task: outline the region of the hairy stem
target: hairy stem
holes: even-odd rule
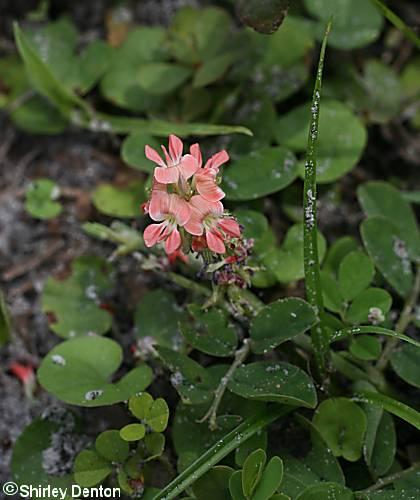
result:
[[[420,462],[416,462],[408,468],[401,471],[396,472],[388,476],[379,479],[376,483],[365,489],[357,493],[357,495],[374,491],[378,490],[393,483],[394,481],[402,478],[414,471],[420,470]]]
[[[410,294],[407,298],[404,307],[397,323],[394,330],[399,334],[403,334],[411,321],[413,310],[418,300],[420,292],[420,264],[418,264],[415,280]],[[385,347],[380,358],[377,363],[376,368],[381,371],[384,371],[388,364],[390,358],[398,343],[398,339],[394,338],[389,338],[386,343]]]
[[[237,368],[241,366],[250,352],[250,339],[244,339],[242,346],[235,352],[234,361],[226,373],[222,378],[215,392],[215,395],[212,404],[207,412],[199,422],[202,423],[209,419],[209,426],[210,430],[217,430],[217,424],[216,420],[217,416],[217,412],[226,389],[229,382],[232,378]]]
[[[328,36],[331,28],[331,22],[329,22],[326,30],[321,49],[312,101],[311,116],[308,138],[307,153],[305,169],[303,206],[304,210],[304,263],[306,292],[308,301],[314,308],[319,316],[322,317],[323,307],[322,289],[320,279],[320,270],[317,239],[317,212],[316,208],[317,196],[316,178],[317,160],[317,145],[320,102],[324,61]],[[326,361],[329,345],[327,337],[320,321],[312,330],[312,340],[318,373],[323,379],[326,371]]]

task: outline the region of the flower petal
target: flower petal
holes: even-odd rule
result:
[[[219,201],[210,201],[206,199],[200,195],[194,195],[190,200],[190,204],[204,216],[211,213],[217,216],[223,216],[223,204]]]
[[[197,172],[197,171],[199,167],[198,163],[196,159],[194,156],[187,154],[182,158],[178,167],[182,176],[186,179],[188,179]]]
[[[168,213],[172,214],[175,218],[178,225],[184,226],[190,218],[192,209],[191,208],[187,201],[175,194],[171,194],[169,197],[169,204]]]
[[[167,254],[170,254],[174,252],[180,248],[181,244],[181,237],[179,231],[175,227],[167,238],[165,244],[165,250]]]
[[[168,193],[163,191],[157,190],[152,189],[152,193],[148,208],[148,211],[151,218],[156,221],[162,221],[165,217],[169,210],[170,199]]]
[[[183,142],[176,136],[172,134],[169,137],[169,151],[172,161],[173,159],[173,164],[177,164],[180,160],[182,155],[183,149]]]
[[[191,212],[191,215],[187,222],[184,226],[185,230],[192,235],[196,236],[200,236],[203,235],[204,229],[202,221],[202,214],[193,208]]]
[[[145,154],[146,158],[152,161],[162,167],[166,167],[165,163],[160,156],[157,151],[150,147],[151,146],[146,145],[145,148]]]
[[[177,183],[179,178],[179,171],[177,167],[156,167],[154,171],[154,178],[159,182],[163,184],[170,184]]]
[[[237,238],[241,236],[241,232],[240,227],[237,221],[234,219],[230,217],[224,217],[226,218],[221,218],[218,222],[218,226],[227,234],[233,237],[237,237]]]
[[[219,201],[225,197],[225,194],[221,188],[217,185],[213,176],[211,175],[200,175],[196,177],[196,188],[199,194],[204,198],[209,201],[215,202]]]
[[[223,254],[225,253],[225,246],[221,237],[216,233],[207,230],[206,235],[206,239],[209,249],[216,253]]]
[[[163,233],[166,227],[166,223],[162,223],[158,224],[149,224],[144,231],[143,236],[146,247],[152,247],[161,240],[162,233]]]
[[[202,166],[202,156],[200,147],[198,143],[194,143],[190,148],[190,153],[197,161],[198,167],[201,168]]]
[[[212,168],[218,170],[221,165],[225,163],[229,160],[229,156],[227,152],[228,151],[223,150],[213,155],[207,162],[204,168]]]

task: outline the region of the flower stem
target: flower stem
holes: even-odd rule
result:
[[[216,420],[217,416],[217,412],[226,389],[229,382],[232,378],[237,368],[241,366],[250,352],[250,338],[245,338],[242,345],[235,353],[234,360],[227,372],[221,379],[219,384],[215,392],[215,395],[212,404],[206,414],[198,421],[202,423],[209,419],[209,426],[210,430],[217,430],[217,424]]]
[[[420,292],[420,264],[418,264],[416,275],[411,293],[407,298],[404,307],[394,330],[399,334],[403,334],[411,321],[412,317],[413,309],[417,303]],[[398,343],[398,339],[394,338],[389,338],[387,341],[381,356],[376,365],[376,368],[380,371],[384,371],[388,364],[389,360],[395,349]]]
[[[408,468],[401,471],[396,472],[386,477],[380,479],[374,484],[367,488],[356,493],[357,496],[362,495],[366,493],[378,490],[393,483],[394,481],[402,478],[414,471],[420,470],[420,462],[416,462]],[[358,498],[364,498],[363,496]]]

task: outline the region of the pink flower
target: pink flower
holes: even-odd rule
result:
[[[190,203],[192,210],[191,215],[185,225],[185,229],[194,236],[200,236],[205,235],[207,245],[209,249],[216,253],[224,254],[226,250],[224,242],[228,238],[239,238],[241,235],[240,226],[234,218],[224,216],[224,209],[221,201],[208,201],[199,195],[191,197]]]
[[[144,240],[147,247],[151,247],[158,243],[165,241],[165,250],[168,255],[178,250],[182,243],[180,234],[178,230],[178,226],[184,226],[189,219],[191,214],[191,209],[187,201],[175,194],[170,194],[159,191],[159,195],[152,205],[152,199],[149,208],[149,215],[154,221],[163,221],[158,224],[151,224],[144,230]]]
[[[195,144],[191,146],[190,151],[191,155],[195,158],[198,165],[198,169],[194,176],[194,180],[197,192],[204,198],[209,201],[219,201],[224,198],[225,194],[221,188],[216,184],[216,177],[219,172],[219,167],[230,159],[227,152],[223,150],[215,154],[208,160],[202,169],[202,157],[199,145]]]
[[[156,150],[147,145],[145,147],[145,156],[159,166],[154,169],[154,177],[159,183],[166,184],[170,184],[177,183],[180,178],[187,180],[197,171],[198,167],[196,159],[190,154],[183,155],[183,144],[181,140],[174,135],[169,135],[169,153],[163,145],[161,146],[165,156],[166,163],[161,157]]]

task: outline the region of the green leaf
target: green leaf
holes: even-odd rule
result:
[[[417,411],[401,402],[382,394],[370,391],[360,391],[352,397],[352,400],[367,404],[370,404],[382,407],[390,413],[399,417],[420,430],[420,413]]]
[[[215,386],[213,379],[210,375],[207,370],[203,368],[200,364],[186,356],[161,346],[158,349],[159,354],[165,364],[172,373],[171,380],[172,384],[179,394],[183,402],[187,404],[203,404],[208,402],[212,399]]]
[[[235,372],[233,378],[229,381],[228,388],[233,392],[245,398],[260,401],[269,401],[312,408],[316,407],[317,399],[315,388],[310,378],[304,371],[297,367],[287,363],[277,362],[261,361],[239,367]]]
[[[161,289],[145,293],[136,308],[134,318],[137,336],[142,339],[150,338],[150,341],[158,345],[176,349],[182,348],[183,340],[178,325],[184,320],[186,316],[185,312],[177,303],[173,294],[165,290]]]
[[[160,62],[148,62],[140,65],[136,71],[136,80],[139,84],[141,88],[151,95],[160,96],[172,92],[187,80],[192,74],[192,69],[177,64]]]
[[[267,432],[262,432],[255,435],[248,440],[240,446],[235,450],[235,462],[237,466],[241,467],[244,463],[249,454],[255,450],[260,448],[266,451],[267,445]]]
[[[406,335],[398,333],[388,329],[380,327],[372,326],[362,326],[358,327],[351,327],[338,330],[335,333],[330,339],[330,342],[334,342],[342,339],[352,335],[356,335],[366,333],[373,333],[393,337],[402,340],[420,348],[420,342],[417,341]]]
[[[279,487],[282,481],[283,477],[283,463],[280,457],[274,456],[268,463],[263,472],[261,478],[256,487],[252,499],[255,500],[266,500],[271,499]]]
[[[392,367],[399,377],[409,384],[420,389],[420,348],[412,345],[405,344],[400,348],[392,353],[392,355],[390,359]]]
[[[420,234],[415,215],[413,210],[409,203],[405,200],[401,192],[388,183],[381,181],[373,181],[364,184],[359,187],[357,192],[359,201],[364,211],[368,217],[384,217],[395,225],[401,238],[405,243],[410,257],[414,260],[420,257]]]
[[[103,213],[110,216],[124,218],[137,217],[141,215],[140,205],[146,200],[143,182],[138,181],[134,181],[123,188],[118,188],[110,184],[102,184],[96,188],[92,196],[93,203],[98,210]]]
[[[356,250],[346,255],[340,264],[338,275],[338,281],[341,293],[344,298],[349,301],[352,300],[364,290],[368,287],[374,277],[375,269],[369,257],[362,250]]]
[[[69,122],[50,101],[40,95],[36,95],[28,100],[11,112],[11,117],[14,123],[21,129],[34,134],[58,134],[63,132],[67,127]]]
[[[361,360],[366,361],[370,361],[378,359],[381,353],[381,343],[378,338],[366,335],[361,335],[351,341],[349,349],[352,355]]]
[[[246,498],[243,493],[242,484],[242,470],[241,470],[234,472],[230,478],[229,485],[229,489],[232,500],[246,500]]]
[[[204,62],[202,66],[195,73],[193,81],[193,87],[199,88],[204,87],[222,78],[232,64],[238,56],[237,52],[232,51],[217,56]]]
[[[349,236],[345,236],[338,239],[329,247],[323,266],[324,270],[330,272],[335,275],[338,275],[339,265],[340,267],[341,262],[346,255],[352,251],[357,249],[359,245],[355,238]]]
[[[44,286],[42,297],[42,312],[51,313],[50,328],[61,337],[68,338],[84,335],[93,332],[99,335],[108,331],[111,326],[112,318],[109,312],[100,308],[101,299],[111,288],[112,283],[109,277],[111,268],[106,261],[98,257],[82,256],[72,262],[72,275],[63,282],[50,276]]]
[[[74,476],[76,483],[83,487],[91,487],[96,485],[103,481],[112,471],[112,468],[110,463],[95,452],[91,450],[83,450],[76,458],[74,465]]]
[[[266,461],[266,455],[265,451],[261,449],[257,449],[248,456],[243,465],[242,476],[242,487],[243,493],[246,498],[251,498],[255,489],[261,478],[264,468]]]
[[[121,152],[121,158],[126,164],[138,170],[152,174],[156,165],[145,157],[145,146],[148,145],[159,151],[159,141],[151,136],[141,132],[139,133],[133,133],[127,136],[122,145]]]
[[[262,308],[252,321],[251,325],[250,334],[252,341],[252,350],[256,353],[260,354],[276,348],[280,344],[306,331],[317,322],[317,318],[313,309],[308,303],[301,299],[297,298],[284,298],[276,301]]]
[[[391,307],[392,303],[392,297],[386,290],[371,287],[362,292],[355,298],[346,312],[345,317],[347,321],[353,324],[364,323],[368,323],[372,320],[378,323],[382,323],[381,318],[385,318]]]
[[[141,420],[145,420],[146,416],[149,412],[150,408],[153,403],[153,397],[148,393],[138,393],[130,398],[128,405],[130,411],[137,419]]]
[[[162,434],[153,432],[146,435],[144,439],[144,443],[149,454],[149,455],[146,461],[152,460],[162,455],[165,445],[165,436]]]
[[[146,428],[143,424],[133,423],[134,424],[129,424],[120,429],[119,434],[122,439],[125,442],[137,441],[143,439],[146,433]]]
[[[235,449],[242,443],[274,421],[288,413],[291,409],[276,406],[265,410],[262,414],[260,413],[246,420],[232,431],[220,439],[179,475],[168,485],[155,496],[153,500],[171,500],[177,497],[188,487]]]
[[[84,223],[81,228],[89,235],[98,239],[110,241],[118,246],[117,247],[112,256],[118,256],[130,254],[137,250],[144,249],[144,244],[142,236],[137,230],[122,222],[117,220],[113,220],[110,226],[97,223]]]
[[[78,71],[76,77],[76,81],[74,85],[82,94],[86,94],[90,90],[91,90],[107,70],[111,62],[113,54],[113,48],[105,42],[101,40],[95,40],[87,46],[81,54],[78,63]]]
[[[297,500],[353,500],[354,497],[352,491],[345,487],[345,486],[334,483],[323,483],[319,484],[313,485],[303,491],[296,499]]]
[[[204,475],[193,484],[192,489],[196,498],[200,498],[202,500],[213,500],[216,498],[219,500],[230,500],[231,498],[229,494],[229,480],[233,472],[233,469],[224,465],[220,465],[213,467]]]
[[[343,310],[344,303],[343,305],[344,300],[341,294],[338,284],[337,280],[329,272],[321,270],[320,275],[321,284],[322,288],[323,299],[325,307],[331,311],[339,313]]]
[[[166,402],[163,398],[158,398],[152,403],[146,412],[146,419],[147,423],[154,432],[163,432],[166,428],[168,423],[169,415],[169,410],[168,406]]]
[[[62,401],[80,406],[104,406],[114,404],[126,400],[133,394],[146,388],[152,382],[152,370],[146,365],[139,365],[124,376],[117,382],[113,383],[108,382],[109,377],[119,368],[122,360],[122,350],[118,343],[106,338],[95,336],[86,336],[63,342],[52,349],[43,360],[37,374],[40,384],[49,392],[53,394]]]
[[[345,105],[337,101],[325,100],[320,111],[317,141],[317,182],[322,183],[332,182],[347,173],[357,164],[361,157],[367,141],[367,132],[361,120]],[[305,151],[309,127],[309,115],[310,103],[306,103],[294,109],[279,119],[277,126],[277,133],[276,138],[278,143],[297,152]],[[303,172],[303,164],[300,171]],[[338,135],[336,131],[340,131]]]
[[[182,332],[186,340],[192,347],[210,355],[222,357],[232,356],[236,350],[238,341],[236,332],[233,327],[228,321],[227,315],[224,311],[215,308],[205,311],[199,307],[201,306],[191,305],[188,310],[193,314],[195,321],[193,324],[185,322],[182,325]]]
[[[367,425],[367,421],[366,416],[359,406],[347,398],[340,397],[326,400],[320,404],[315,413],[313,420],[313,424],[315,425],[335,456],[341,456],[349,461],[356,461],[361,457],[363,440]]]
[[[29,42],[26,36],[19,27],[17,23],[14,24],[14,33],[17,46],[20,54],[24,62],[27,73],[30,80],[35,89],[42,95],[49,99],[52,103],[58,107],[64,116],[69,116],[72,111],[77,108],[87,111],[86,105],[83,100],[62,84],[51,71],[45,62],[44,63]]]
[[[25,209],[34,217],[41,219],[49,219],[58,216],[62,210],[61,204],[55,200],[60,196],[60,190],[56,183],[49,179],[37,179],[29,184],[26,190],[26,196]]]
[[[10,336],[11,326],[9,312],[2,292],[0,289],[0,346],[4,345],[9,340]]]
[[[111,462],[116,462],[121,463],[125,461],[129,454],[129,445],[120,436],[120,432],[117,430],[108,430],[101,433],[97,438],[95,442],[95,446],[97,453],[107,460]]]
[[[358,48],[369,44],[373,42],[378,38],[382,28],[383,22],[382,16],[371,2],[363,0],[342,0],[338,3],[334,0],[304,0],[305,5],[309,12],[320,20],[317,32],[319,39],[322,39],[323,28],[326,22],[332,15],[334,18],[334,28],[331,34],[331,45],[336,48],[347,50]]]
[[[385,412],[383,414],[376,432],[375,441],[370,458],[370,463],[368,464],[373,475],[377,478],[382,476],[388,472],[393,464],[395,459],[396,447],[396,434],[395,425],[392,417],[389,413]]]
[[[411,266],[408,256],[407,247],[405,241],[401,239],[399,229],[390,221],[382,217],[374,216],[363,221],[360,227],[361,235],[365,246],[368,253],[381,273],[391,286],[404,298],[410,291],[412,286],[413,278]]]
[[[276,248],[268,249],[263,258],[263,262],[269,270],[275,274],[279,282],[284,283],[288,283],[292,281],[296,281],[304,277],[303,241],[304,225],[301,223],[296,223],[287,232],[282,245],[280,249]],[[322,234],[318,230],[317,237],[319,259],[322,260],[326,251],[326,241]]]
[[[253,28],[258,32],[266,34],[271,34],[275,32],[282,23],[287,13],[290,4],[290,0],[270,0],[261,2],[260,0],[239,0],[236,5],[237,13],[242,22]]]
[[[32,485],[36,487],[50,485],[51,488],[55,487],[70,488],[74,480],[72,474],[66,474],[60,477],[47,474],[42,466],[43,462],[43,455],[44,451],[51,447],[51,440],[53,436],[59,429],[59,424],[48,419],[36,419],[26,426],[14,444],[11,461],[12,479],[19,485]]]
[[[277,147],[267,147],[252,152],[229,165],[224,172],[222,187],[226,193],[227,199],[234,200],[250,200],[257,199],[284,189],[295,180],[297,173],[295,156],[288,149]]]

